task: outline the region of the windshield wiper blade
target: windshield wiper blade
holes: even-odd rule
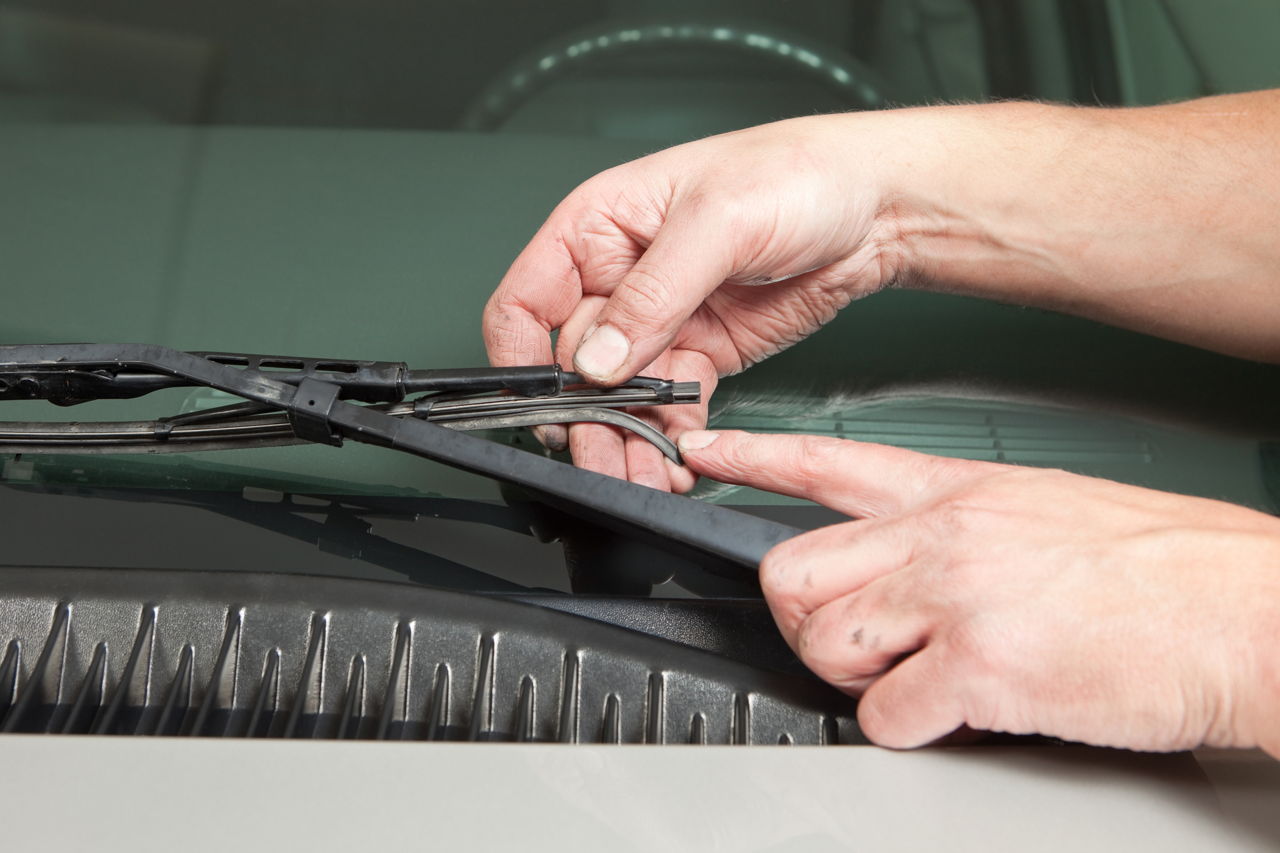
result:
[[[308,443],[297,436],[287,415],[262,409],[255,404],[241,404],[148,421],[92,422],[0,422],[0,446],[12,453],[59,453],[71,451],[84,454],[159,453],[294,445]],[[649,441],[674,463],[681,463],[676,444],[655,428],[634,415],[613,410],[610,406],[634,404],[615,397],[589,406],[566,408],[550,405],[514,407],[507,413],[469,415],[442,404],[427,410],[420,410],[412,404],[384,405],[379,410],[398,417],[412,415],[436,422],[455,430],[483,430],[566,423],[593,422],[621,427]],[[494,400],[499,404],[521,402],[524,398]]]
[[[580,378],[553,365],[530,368],[458,371],[411,371],[397,362],[345,362],[356,367],[346,373],[336,368],[344,362],[313,359],[189,353],[150,344],[66,344],[0,346],[0,399],[44,399],[67,404],[100,397],[85,397],[100,382],[107,397],[129,388],[119,377],[161,377],[141,383],[163,387],[202,386],[224,391],[284,415],[297,440],[340,446],[344,439],[395,449],[528,489],[552,505],[584,519],[729,568],[756,568],[769,548],[802,532],[798,529],[722,507],[641,486],[450,430],[425,418],[440,405],[461,400],[451,394],[500,389],[525,397],[523,413],[558,410],[526,401],[535,395],[555,399]],[[661,402],[687,401],[696,384],[645,378],[622,389],[622,394],[644,388]],[[358,405],[381,393],[380,402],[401,401],[406,394],[434,389],[438,396],[414,403],[412,417],[398,416],[377,406]],[[365,376],[365,386],[351,376]]]
[[[260,372],[279,382],[295,386],[305,379],[316,379],[339,387],[339,399],[371,403],[399,402],[416,393],[439,394],[505,391],[526,397],[559,396],[567,387],[586,383],[579,374],[563,370],[558,364],[529,366],[414,370],[403,362],[330,359],[238,353],[193,352],[188,354],[216,364]],[[162,363],[105,357],[113,354],[99,344],[42,345],[36,349],[79,348],[82,357],[50,363],[0,360],[0,400],[42,399],[64,407],[94,400],[136,398],[162,389],[205,385],[194,377],[164,370]],[[640,375],[611,391],[620,394],[642,392],[635,397],[636,404],[697,402],[697,383],[682,383]],[[136,353],[161,348],[124,345]]]
[[[698,384],[639,376],[615,388],[568,388],[582,383],[582,377],[553,365],[520,367],[411,370],[404,363],[339,360],[225,353],[192,353],[215,363],[269,372],[272,378],[295,386],[308,377],[338,386],[340,399],[370,403],[395,416],[411,416],[445,424],[456,430],[501,429],[563,423],[594,422],[620,427],[650,442],[675,464],[681,463],[677,446],[660,431],[634,415],[612,409],[634,406],[696,403],[700,395]],[[306,442],[296,435],[289,416],[262,404],[249,402],[147,421],[87,423],[11,422],[0,425],[0,444],[15,453],[79,452],[84,453],[156,453],[290,445]],[[0,400],[47,400],[63,407],[100,399],[132,398],[161,389],[197,385],[190,379],[131,364],[82,362],[75,364],[0,364]],[[411,402],[408,394],[424,394]]]

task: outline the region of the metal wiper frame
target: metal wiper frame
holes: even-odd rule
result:
[[[557,423],[598,422],[626,429],[653,444],[675,463],[681,462],[675,443],[639,417],[615,409],[628,406],[698,402],[699,384],[640,376],[617,388],[566,388],[583,384],[583,378],[556,365],[411,371],[403,362],[350,361],[250,354],[197,352],[192,354],[220,364],[270,372],[270,377],[294,385],[309,377],[338,386],[340,399],[366,402],[395,417],[411,415],[462,430],[520,427]],[[0,442],[13,452],[57,452],[73,446],[80,453],[170,452],[221,449],[233,441],[237,447],[301,444],[288,414],[253,401],[154,420],[101,423],[10,422],[0,427]],[[66,407],[93,400],[135,398],[159,390],[196,384],[185,378],[135,366],[99,365],[20,365],[0,366],[0,399],[41,399]],[[426,395],[409,402],[405,397],[419,393]]]
[[[456,432],[427,419],[452,411],[460,421],[481,419],[483,427],[555,422],[537,416],[561,418],[563,423],[583,419],[582,407],[562,402],[574,399],[564,387],[581,379],[554,366],[490,370],[410,371],[403,363],[343,361],[214,353],[191,353],[144,344],[0,345],[0,399],[41,399],[68,405],[91,399],[136,397],[165,387],[204,386],[240,396],[253,406],[225,407],[212,423],[228,413],[288,428],[290,435],[272,434],[267,443],[311,442],[339,446],[346,439],[398,450],[522,487],[571,515],[697,558],[709,569],[755,569],[769,548],[802,532],[797,528],[576,468],[555,460]],[[641,377],[626,388],[595,392],[593,400],[609,394],[634,406],[642,395],[652,402],[696,401],[696,384]],[[149,423],[152,445],[170,441],[178,428],[208,422],[212,411]],[[88,424],[43,425],[51,444],[60,446],[74,440],[80,451]],[[485,390],[514,392],[478,412],[455,394]],[[33,448],[13,435],[32,424],[0,424],[0,449]],[[439,392],[411,404],[401,403],[406,395],[422,391]],[[284,422],[272,422],[271,413],[283,413]],[[118,452],[119,446],[106,442],[107,452]]]

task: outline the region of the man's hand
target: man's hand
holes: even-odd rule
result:
[[[963,726],[984,731],[1039,733],[1094,744],[1148,750],[1171,750],[1201,746],[1261,746],[1280,758],[1280,519],[1217,501],[1173,495],[1056,471],[932,457],[904,450],[837,439],[691,431],[680,439],[686,462],[697,474],[814,500],[859,519],[814,531],[775,547],[761,566],[761,583],[779,627],[792,648],[817,675],[860,698],[858,717],[867,737],[885,746],[907,748],[930,743]]]
[[[882,180],[891,162],[887,138],[870,135],[860,142],[850,138],[849,116],[827,116],[788,121],[679,146],[602,173],[576,189],[558,207],[515,262],[487,306],[482,327],[491,362],[500,366],[551,361],[550,330],[559,329],[555,358],[602,384],[614,384],[640,372],[702,382],[705,401],[721,376],[734,373],[802,339],[830,319],[852,299],[878,289],[888,282],[880,251],[884,230]],[[625,438],[608,426],[579,425],[570,429],[570,444],[577,464],[659,488],[686,490],[695,482],[690,472],[667,464],[646,440]],[[671,435],[706,424],[706,405],[667,408],[650,416]],[[552,446],[565,442],[563,428],[547,428],[541,438]],[[865,116],[861,122],[886,124],[880,116]]]
[[[645,371],[701,383],[708,398],[719,376],[735,372],[807,336],[850,301],[893,283],[1053,308],[1246,357],[1280,362],[1280,205],[1280,89],[1143,109],[1092,109],[1017,103],[896,110],[795,119],[684,144],[607,171],[584,183],[561,203],[515,262],[485,309],[483,329],[490,360],[499,366],[551,361],[551,331],[559,329],[555,359],[606,385]],[[586,467],[661,488],[687,489],[694,481],[689,471],[669,466],[649,444],[598,425],[578,425],[570,431],[575,461]],[[650,416],[671,435],[705,425],[705,407],[675,407]],[[543,428],[544,442],[564,444],[564,428]]]

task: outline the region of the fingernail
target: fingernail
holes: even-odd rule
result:
[[[535,438],[548,449],[554,451],[562,451],[567,448],[568,438],[567,429],[560,425],[540,425],[532,428]]]
[[[680,450],[686,452],[702,450],[711,445],[719,436],[718,432],[702,430],[691,430],[680,435],[677,442]]]
[[[599,381],[609,380],[622,366],[629,354],[630,345],[626,337],[614,326],[607,324],[597,327],[586,336],[577,349],[574,359],[575,370]]]

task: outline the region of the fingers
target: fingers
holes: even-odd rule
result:
[[[625,476],[632,482],[662,491],[671,491],[672,486],[666,458],[652,443],[629,432],[624,438]],[[653,416],[637,413],[632,413],[643,420],[657,427],[661,426]]]
[[[715,368],[705,355],[692,351],[676,350],[662,356],[648,372],[658,375],[678,377],[682,380],[694,379],[701,383],[702,399],[701,403],[628,409],[629,413],[653,425],[669,436],[677,437],[685,431],[705,427],[707,414],[707,401],[717,383]],[[675,465],[647,440],[630,432],[623,435],[625,477],[631,481],[666,491],[687,492],[696,484],[696,475],[685,466]],[[599,470],[591,460],[616,449],[616,443],[598,443],[612,440],[593,431],[580,438],[579,449],[585,455],[581,458],[575,453],[575,462],[581,466]]]
[[[574,353],[583,337],[593,324],[598,313],[608,301],[606,296],[595,294],[585,294],[566,321],[560,326],[555,345],[555,357],[557,362],[563,365],[572,365]]]
[[[561,424],[550,424],[531,427],[531,430],[538,441],[549,450],[556,451],[562,451],[568,448],[568,428]]]
[[[610,476],[625,479],[627,474],[623,437],[618,429],[602,424],[580,423],[569,427],[569,447],[576,464],[580,467]]]
[[[755,435],[738,431],[712,432],[686,432],[680,439],[680,448],[688,466],[697,474],[724,482],[745,485],[795,497],[809,499],[854,517],[873,517],[900,513],[930,498],[942,485],[953,486],[970,477],[976,478],[991,467],[986,463],[945,459],[892,447],[829,437],[793,435]]]
[[[679,328],[708,296],[734,272],[733,250],[720,218],[697,214],[698,205],[675,206],[647,249],[611,292],[607,301],[575,351],[574,369],[601,384],[613,384],[629,378],[654,361],[671,342]]]
[[[869,739],[882,746],[898,749],[910,749],[931,743],[954,732],[965,723],[964,709],[955,681],[951,676],[945,655],[938,649],[926,648],[899,663],[872,684],[862,696],[858,706],[859,725]]]
[[[555,362],[564,365],[572,363],[572,354],[578,343],[600,309],[607,300],[604,296],[584,295],[565,321],[560,325],[555,344]],[[564,450],[568,443],[568,427],[563,425],[550,425],[533,428],[534,433],[542,444],[553,450]]]
[[[581,291],[578,269],[564,242],[555,236],[559,227],[552,217],[538,232],[513,263],[487,304],[482,319],[482,333],[490,362],[498,366],[543,364],[551,362],[550,330],[560,326],[569,316],[579,299]]]
[[[851,692],[859,692],[904,656],[916,652],[924,646],[934,627],[933,619],[926,611],[895,600],[902,583],[900,576],[892,575],[875,582],[864,589],[835,599],[823,605],[801,622],[791,641],[799,657],[815,674],[832,685]]]
[[[702,390],[700,403],[628,409],[630,413],[650,423],[673,438],[690,429],[700,429],[706,425],[708,401],[718,381],[716,368],[705,354],[694,350],[674,349],[661,355],[657,360],[642,371],[651,375],[698,381]],[[626,479],[663,490],[686,492],[696,483],[696,475],[686,468],[670,462],[652,445],[641,437],[629,433],[624,436]],[[587,296],[562,328],[556,344],[558,358],[563,362],[596,310],[605,302],[604,297]],[[605,450],[588,437],[581,437],[579,446],[591,457],[599,457]],[[592,467],[576,455],[575,462],[584,467]],[[600,436],[594,430],[586,436]]]
[[[696,381],[700,383],[701,395],[699,403],[658,407],[651,410],[660,422],[665,433],[675,439],[687,431],[704,429],[707,423],[710,399],[718,384],[718,371],[710,358],[703,352],[678,348],[671,351],[669,362],[669,375],[684,381]],[[685,465],[676,465],[668,461],[666,466],[672,491],[683,493],[693,488],[698,476]]]
[[[555,237],[554,216],[539,231],[514,262],[486,306],[482,320],[482,333],[489,361],[496,366],[544,364],[552,361],[550,331],[562,325],[574,309],[581,292],[578,269],[564,242]],[[563,450],[568,444],[568,431],[562,424],[533,427],[534,436],[545,446],[553,450]]]
[[[927,592],[929,549],[921,540],[929,531],[909,517],[849,522],[808,533],[772,549],[761,567],[761,583],[783,636],[807,667],[823,680],[854,695],[862,694],[858,714],[864,733],[875,743],[896,748],[910,748],[930,743],[953,732],[965,722],[964,711],[949,670],[941,665],[944,655],[932,641],[948,617]]]
[[[761,585],[780,630],[792,645],[803,623],[822,607],[912,563],[928,533],[911,517],[896,519],[857,521],[818,529],[782,543],[768,552],[760,567]]]

